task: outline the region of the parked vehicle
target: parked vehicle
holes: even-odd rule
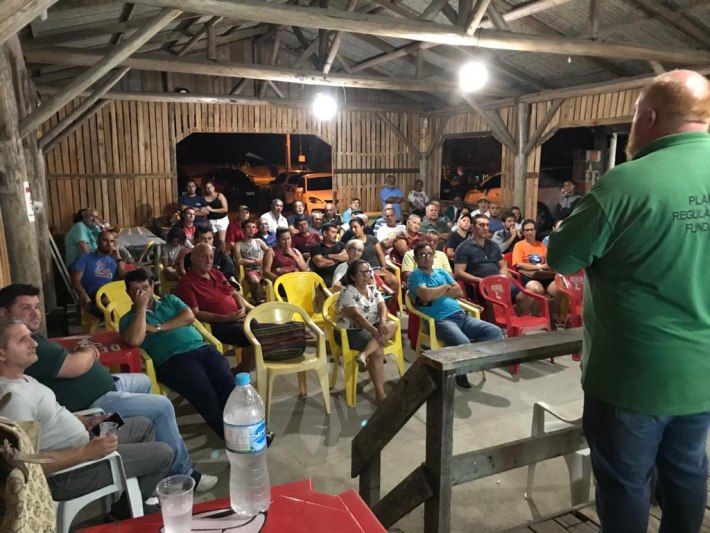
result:
[[[326,203],[334,202],[334,196],[333,188],[332,173],[312,173],[300,174],[300,173],[288,177],[285,186],[285,203],[292,203],[295,201],[303,201],[307,212],[311,212],[317,209],[323,209]]]

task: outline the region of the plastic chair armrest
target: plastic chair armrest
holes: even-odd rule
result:
[[[535,413],[536,412],[543,411],[548,413],[559,420],[565,423],[572,425],[576,425],[582,422],[582,417],[574,418],[568,418],[564,417],[554,410],[550,405],[545,402],[536,402],[533,407]]]
[[[91,465],[107,460],[111,461],[115,457],[120,458],[120,454],[115,451],[99,459],[90,461],[83,462],[73,466],[60,470],[49,475],[50,477],[80,469],[84,468]]]
[[[106,413],[102,408],[98,407],[96,408],[91,408],[83,410],[72,412],[73,415],[78,417],[83,416],[93,416],[102,415]]]
[[[460,304],[464,311],[476,319],[480,319],[480,314],[481,310],[479,306],[464,299],[458,299],[459,304]]]

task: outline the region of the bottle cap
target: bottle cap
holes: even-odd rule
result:
[[[241,372],[236,375],[235,382],[237,386],[242,386],[251,384],[250,383],[250,374],[245,372]]]

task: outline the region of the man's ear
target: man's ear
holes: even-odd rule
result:
[[[2,307],[0,307],[0,318],[7,318],[10,316],[9,312],[6,308]]]

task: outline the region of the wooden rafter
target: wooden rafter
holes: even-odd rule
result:
[[[0,45],[12,37],[21,29],[35,18],[54,4],[57,0],[6,0],[0,4]]]
[[[434,19],[442,10],[444,6],[448,4],[448,0],[431,0],[431,2],[424,12],[420,15],[419,20],[426,20],[430,21]]]
[[[510,27],[507,20],[503,16],[496,6],[495,2],[490,2],[487,9],[488,16],[490,21],[494,26],[497,30],[510,31]]]
[[[276,33],[271,45],[270,55],[268,59],[268,65],[272,66],[276,64],[279,48],[281,44],[282,29],[280,28]],[[266,91],[269,85],[270,80],[266,80],[261,86],[259,94],[259,98],[264,98],[266,94]]]
[[[148,23],[133,34],[129,39],[114,47],[110,53],[104,57],[100,56],[92,63],[90,68],[67,86],[64,93],[56,96],[50,101],[44,104],[21,121],[20,126],[21,135],[25,136],[51,117],[61,108],[127,58],[143,45],[156,33],[178,15],[180,11],[176,9],[164,9]]]
[[[187,43],[180,47],[176,54],[178,56],[184,56],[201,38],[207,34],[211,27],[213,29],[222,19],[222,17],[215,16],[210,18],[202,27],[198,32],[193,35]]]
[[[342,39],[343,32],[340,31],[335,33],[322,69],[322,73],[326,75],[329,73],[339,49]],[[345,10],[352,11],[356,8],[358,0],[349,0]]]
[[[475,111],[486,121],[490,128],[494,137],[513,151],[517,153],[517,143],[503,122],[496,110],[487,110],[481,107],[474,97],[468,94],[464,94],[463,98],[469,105]]]
[[[416,145],[403,133],[399,129],[385,114],[381,112],[377,112],[378,118],[391,129],[400,140],[415,154],[417,158],[421,158],[422,154]]]
[[[540,141],[548,125],[565,100],[563,99],[557,99],[559,100],[554,100],[534,132],[530,136],[523,148],[523,152],[525,156],[529,155],[535,147]]]
[[[476,6],[476,8],[472,13],[471,19],[467,23],[464,30],[467,35],[473,35],[480,25],[482,20],[491,1],[492,0],[479,0]]]

